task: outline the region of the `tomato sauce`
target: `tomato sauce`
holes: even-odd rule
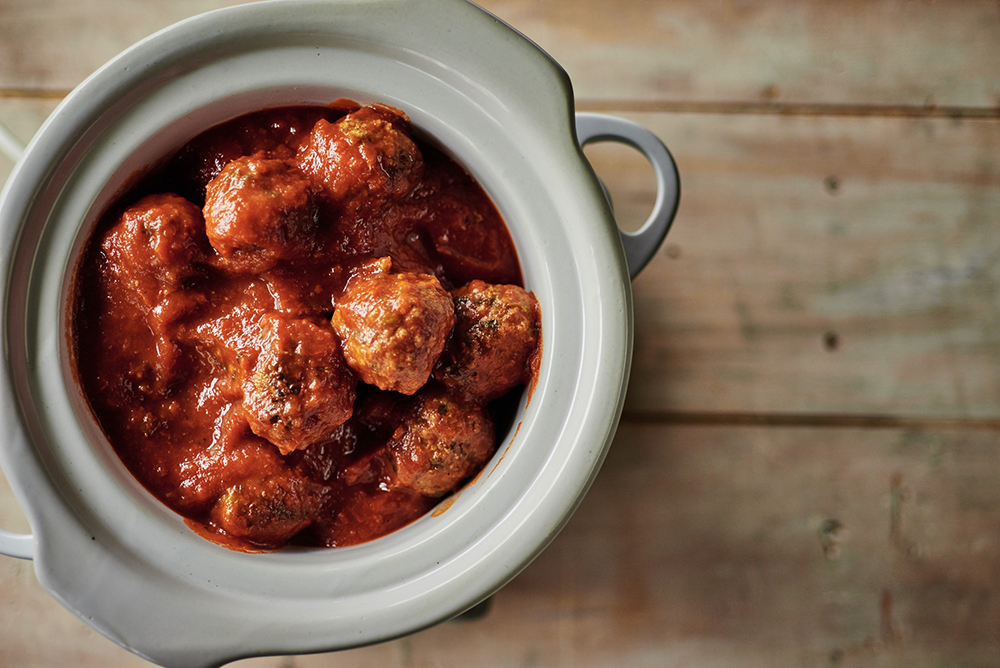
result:
[[[109,208],[92,235],[77,273],[71,321],[78,377],[93,412],[123,464],[159,500],[187,519],[196,532],[232,549],[270,550],[289,543],[336,548],[376,539],[415,520],[481,470],[509,426],[520,394],[537,367],[541,337],[537,301],[524,291],[517,256],[505,224],[486,193],[457,163],[415,135],[405,114],[390,107],[339,100],[330,105],[266,110],[234,119],[196,137]]]

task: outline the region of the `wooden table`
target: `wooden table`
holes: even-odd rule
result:
[[[495,598],[485,618],[452,622],[399,641],[338,654],[246,660],[241,666],[540,666],[545,667],[1000,666],[1000,91],[1000,5],[994,0],[772,0],[489,0],[485,6],[537,42],[565,66],[574,82],[579,108],[624,115],[654,130],[672,148],[683,178],[679,214],[666,245],[635,282],[635,359],[623,421],[606,465],[578,513],[549,549]],[[0,0],[0,119],[26,141],[67,91],[119,50],[173,21],[232,2],[224,0]],[[40,590],[29,562],[0,558],[0,666],[139,666],[145,663],[97,635]],[[605,145],[587,148],[627,227],[643,219],[652,202],[652,172],[638,153]],[[5,483],[0,489],[0,526],[29,529]],[[0,179],[13,166],[0,160]]]

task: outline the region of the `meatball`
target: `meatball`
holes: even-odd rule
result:
[[[285,469],[281,474],[252,477],[230,487],[221,495],[212,508],[210,514],[211,520],[227,534],[262,548],[279,547],[311,524],[318,514],[322,497],[319,487],[289,469]]]
[[[347,364],[367,383],[383,389],[412,395],[426,383],[455,321],[452,299],[433,275],[412,273],[358,275],[350,281],[332,316],[332,324],[341,340]]]
[[[423,172],[423,162],[419,149],[409,135],[409,120],[403,112],[385,105],[375,104],[346,115],[334,123],[323,120],[317,122],[306,142],[299,148],[296,160],[300,169],[314,178],[321,186],[324,197],[335,208],[348,215],[379,210],[385,203],[402,198],[413,188]]]
[[[449,395],[437,388],[418,394],[407,421],[398,428],[389,443],[391,462],[399,484],[412,489],[426,496],[437,497],[452,491],[460,482],[480,469],[495,451],[495,436],[493,424],[487,413],[478,405]]]
[[[189,516],[203,519],[228,534],[253,545],[266,548],[278,547],[307,526],[317,517],[326,497],[324,488],[292,468],[272,445],[251,433],[246,420],[239,410],[229,406],[216,418],[211,444],[180,462],[176,474],[180,482],[167,495],[172,505]]]
[[[327,435],[351,416],[356,395],[356,379],[344,363],[336,338],[328,326],[302,319],[291,319],[268,313],[260,321],[260,351],[255,363],[241,380],[243,396],[243,411],[254,433],[272,443],[284,454],[306,447]]]
[[[145,319],[156,354],[146,356],[132,367],[143,375],[147,369],[153,371],[152,377],[137,382],[136,386],[151,386],[157,394],[183,375],[184,356],[175,339],[180,323],[207,302],[205,295],[198,288],[205,275],[205,263],[211,250],[206,239],[200,208],[175,194],[158,194],[145,197],[124,211],[117,223],[102,238],[101,249],[108,273],[100,279],[107,291],[123,301],[114,312],[118,322],[129,323],[131,318]],[[135,345],[136,336],[120,340],[119,345]]]
[[[258,273],[270,269],[282,260],[294,258],[311,251],[314,243],[318,217],[311,178],[296,169],[290,161],[264,157],[263,152],[233,160],[207,185],[204,213],[208,239],[221,256],[225,267],[239,271]]]
[[[369,541],[399,529],[425,514],[433,505],[432,501],[408,488],[398,488],[383,490],[364,485],[350,486],[345,490],[340,511],[318,521],[309,532],[315,533],[318,543],[329,547],[344,547]]]
[[[150,304],[155,303],[161,290],[168,292],[181,289],[195,276],[201,273],[201,264],[205,262],[207,247],[201,210],[197,206],[177,195],[167,193],[146,196],[124,211],[119,221],[104,237],[101,248],[111,271],[122,283],[132,288]]]
[[[449,388],[470,400],[485,403],[498,398],[529,379],[531,374],[530,364],[539,344],[539,330],[537,302],[532,294],[515,285],[493,285],[476,280],[453,292],[456,320],[455,331],[434,372],[434,378]]]

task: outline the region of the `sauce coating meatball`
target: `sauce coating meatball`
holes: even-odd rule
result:
[[[210,516],[214,523],[227,534],[262,548],[278,547],[313,523],[319,509],[318,487],[290,470],[286,470],[285,475],[259,476],[245,480],[228,488],[211,509]]]
[[[307,141],[299,148],[296,159],[299,168],[322,184],[322,192],[329,203],[347,215],[377,211],[387,202],[400,199],[409,192],[418,181],[423,171],[423,162],[419,148],[409,136],[409,120],[403,112],[386,105],[375,104],[351,113],[332,123],[322,120],[316,123]]]
[[[179,366],[181,353],[174,336],[178,322],[204,304],[205,296],[194,287],[205,277],[207,255],[211,250],[206,239],[201,211],[197,206],[174,194],[167,193],[146,196],[124,211],[114,226],[102,238],[101,251],[109,275],[101,280],[102,284],[119,286],[117,293],[125,304],[119,304],[110,320],[128,319],[126,304],[146,319],[146,329],[152,336],[156,354],[135,360],[129,375],[135,380],[125,382],[135,388],[146,388],[160,394],[183,373]],[[126,348],[138,345],[135,337],[129,337],[120,331],[102,344],[110,347],[117,343]]]
[[[264,157],[263,153],[232,159],[207,186],[204,213],[207,237],[221,257],[226,268],[255,273],[268,270],[280,261],[297,257],[312,250],[319,215],[314,202],[312,181],[289,161]]]
[[[323,488],[289,466],[271,445],[252,434],[245,419],[237,410],[229,409],[216,419],[212,444],[181,465],[182,483],[174,493],[174,501],[192,511],[200,507],[205,507],[217,530],[259,548],[272,548],[280,545],[312,523],[319,513],[325,496]]]
[[[260,343],[259,356],[249,373],[242,379],[243,411],[254,433],[274,444],[282,454],[305,447],[321,439],[351,416],[356,395],[356,380],[344,363],[336,338],[328,327],[303,319],[289,319],[276,314],[267,314],[260,320]]]
[[[489,284],[475,280],[452,293],[455,305],[456,325],[450,341],[434,371],[434,378],[453,391],[471,400],[485,403],[498,398],[527,380],[531,374],[530,362],[539,345],[538,307],[534,296],[518,286]]]
[[[399,484],[431,497],[441,496],[455,489],[458,484],[485,464],[495,449],[494,426],[488,415],[479,405],[456,398],[436,388],[419,393],[409,418],[395,433],[389,444],[392,465]]]
[[[200,272],[199,265],[206,260],[206,240],[201,209],[176,194],[165,193],[146,196],[124,211],[119,221],[105,236],[101,248],[111,270],[121,281],[134,289],[134,293],[146,306],[155,303],[160,296],[159,292],[182,289],[186,281]]]
[[[349,487],[342,504],[341,511],[329,519],[318,522],[314,529],[324,545],[330,547],[342,547],[366,542],[402,527],[416,519],[431,507],[434,503],[410,488],[373,489],[362,485],[353,487]]]
[[[366,382],[382,389],[412,395],[426,383],[455,322],[454,310],[451,298],[435,276],[413,273],[359,275],[349,283],[332,316],[332,324],[341,340],[346,363]]]

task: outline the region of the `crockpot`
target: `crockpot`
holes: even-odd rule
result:
[[[0,461],[32,528],[31,536],[0,532],[0,553],[33,559],[37,579],[48,592],[100,633],[141,656],[166,666],[216,666],[241,657],[350,648],[398,637],[453,617],[493,594],[538,555],[568,520],[599,470],[617,426],[630,370],[632,335],[630,280],[655,253],[673,220],[680,190],[676,169],[667,149],[652,133],[624,119],[575,113],[572,86],[565,72],[537,46],[498,19],[464,0],[277,0],[216,11],[175,25],[130,48],[86,80],[54,111],[20,158],[0,198],[3,364],[0,392],[3,430]],[[243,113],[270,107],[328,102],[342,97],[386,103],[406,111],[418,132],[456,159],[486,189],[507,223],[521,262],[525,284],[540,302],[544,343],[536,385],[520,406],[514,426],[480,476],[424,517],[387,536],[359,546],[329,549],[290,548],[254,555],[228,550],[196,535],[131,477],[114,453],[85,403],[70,363],[67,317],[70,289],[80,252],[99,215],[134,175],[148,169],[201,131]],[[655,211],[634,235],[619,231],[604,191],[580,146],[603,139],[628,143],[646,153],[658,177]]]

